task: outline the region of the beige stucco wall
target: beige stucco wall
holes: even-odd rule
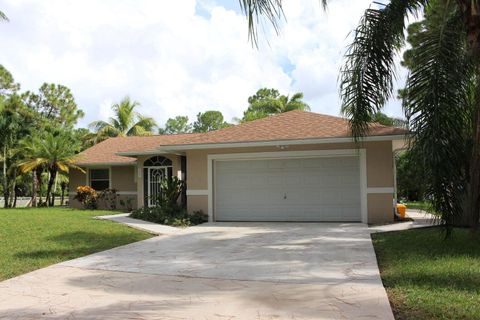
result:
[[[301,145],[297,146],[290,146],[284,151],[326,150],[366,148],[367,184],[367,188],[394,188],[394,183],[392,141],[383,141],[381,142],[366,142],[359,145],[352,143],[326,144]],[[282,150],[274,146],[272,147],[239,148],[201,150],[187,151],[187,184],[189,190],[208,190],[207,155],[212,154],[245,153],[258,152],[278,152]],[[393,197],[392,193],[376,193],[367,195],[367,201],[368,223],[383,223],[393,221],[393,216],[392,211]],[[203,210],[206,214],[208,211],[208,195],[200,196],[188,196],[188,211]]]
[[[188,211],[191,213],[198,210],[202,210],[206,215],[208,211],[208,198],[207,196],[203,196],[191,195],[192,196],[187,196],[187,201]]]
[[[75,191],[78,186],[85,185],[86,183],[86,173],[76,169],[71,169],[69,172],[69,206],[75,208],[82,208],[82,205],[77,201],[73,199]]]
[[[366,148],[367,172],[367,187],[371,188],[374,187],[394,187],[393,160],[393,154],[391,141],[384,141],[382,142],[369,143]]]
[[[135,166],[116,166],[111,168],[111,188],[124,192],[135,192],[137,187],[137,182],[135,176]]]
[[[378,224],[385,223],[393,221],[392,205],[393,205],[393,194],[367,194],[368,219],[368,223],[374,224]]]

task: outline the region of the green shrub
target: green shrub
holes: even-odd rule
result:
[[[133,208],[133,203],[134,199],[132,197],[128,197],[125,199],[120,199],[119,202],[122,207],[128,212],[132,212]]]
[[[201,210],[197,211],[195,211],[190,215],[189,216],[190,221],[192,224],[193,225],[197,225],[208,221],[208,215],[207,215]]]
[[[203,223],[207,221],[208,217],[201,211],[196,211],[192,214],[188,214],[187,210],[176,204],[169,204],[165,202],[161,205],[150,207],[145,207],[134,211],[130,216],[133,218],[139,219],[156,223],[180,227],[186,227]]]
[[[97,193],[94,189],[89,186],[79,186],[76,190],[76,194],[74,198],[75,199],[79,201],[84,207],[86,209],[97,209],[98,205],[97,201],[98,197]]]
[[[162,194],[162,198],[160,198],[160,202],[167,202],[167,204],[171,206],[175,206],[178,202],[178,200],[182,192],[185,187],[185,181],[181,180],[178,177],[174,176],[171,178],[162,180],[161,185]]]
[[[115,210],[117,207],[118,194],[116,189],[106,189],[104,190],[99,192],[98,195],[98,200],[102,202],[103,206],[104,207],[111,210]]]

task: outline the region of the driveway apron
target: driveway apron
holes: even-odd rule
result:
[[[240,319],[394,319],[380,276],[375,255],[367,226],[363,224],[317,223],[212,223],[186,229],[176,234],[156,237],[44,268],[0,283],[0,319]]]

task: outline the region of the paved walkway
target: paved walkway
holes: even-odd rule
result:
[[[130,213],[123,213],[125,214],[105,215],[96,217],[97,219],[106,220],[110,220],[115,222],[122,223],[136,229],[144,231],[156,235],[169,235],[176,234],[182,231],[182,228],[178,228],[145,221],[138,219],[134,219],[129,217]]]
[[[0,319],[233,319],[394,319],[381,281],[368,228],[364,224],[246,223],[215,223],[189,228],[175,234],[157,237],[48,267],[0,283]]]
[[[439,221],[434,218],[436,217],[424,211],[420,210],[412,209],[407,210],[407,217],[413,219],[413,221],[400,222],[391,224],[374,226],[370,227],[369,229],[371,233],[399,231],[418,228],[432,227],[433,226],[438,225]]]

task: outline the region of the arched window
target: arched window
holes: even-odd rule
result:
[[[172,166],[172,161],[169,159],[162,156],[154,156],[144,161],[144,166],[147,167],[167,167]]]

